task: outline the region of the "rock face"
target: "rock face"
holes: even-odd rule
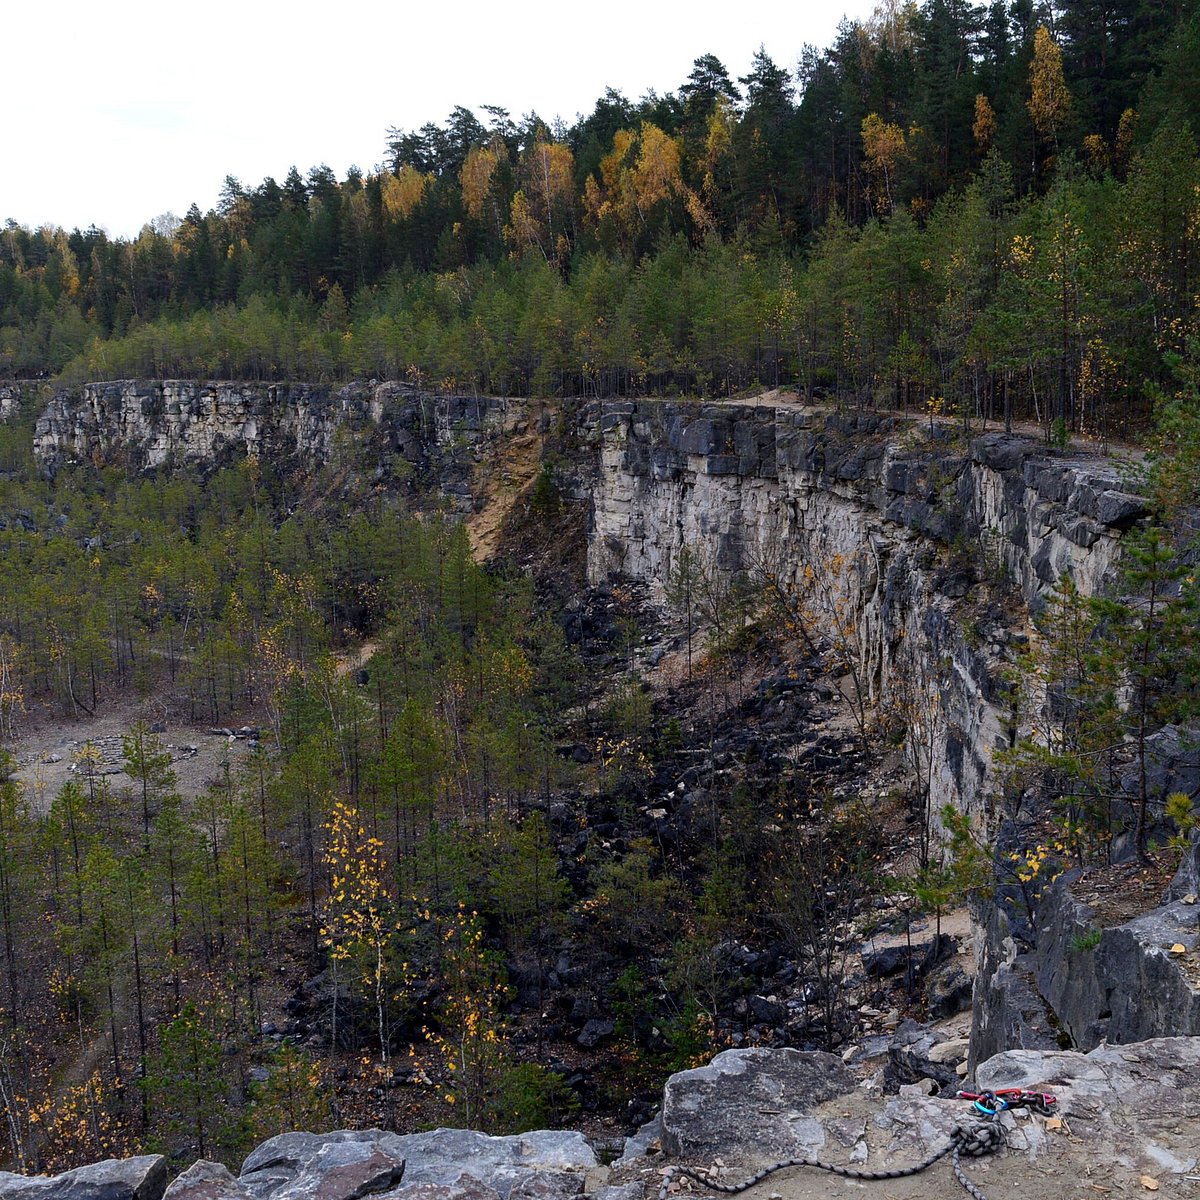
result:
[[[25,1176],[0,1172],[0,1200],[162,1200],[168,1177],[167,1160],[161,1155],[148,1155],[122,1160],[107,1160],[72,1170],[56,1176]]]
[[[706,1066],[672,1076],[665,1087],[661,1123],[661,1141],[665,1153],[694,1162],[725,1154],[731,1162],[754,1165],[817,1152],[825,1145],[825,1131],[809,1114],[818,1104],[853,1090],[857,1081],[838,1058],[827,1053],[758,1049],[724,1051]]]
[[[1040,904],[1035,926],[1026,924],[1019,943],[999,905],[982,914],[982,960],[973,1003],[971,1066],[1007,1049],[1049,1049],[1068,1046],[1088,1051],[1104,1042],[1122,1044],[1178,1035],[1200,1035],[1200,980],[1195,971],[1195,955],[1200,946],[1200,908],[1196,900],[1200,878],[1200,841],[1193,841],[1161,903],[1127,920],[1106,919],[1084,900],[1089,874],[1075,870],[1058,877]],[[1164,740],[1175,742],[1174,730]]]
[[[335,389],[321,385],[175,381],[118,381],[83,385],[82,389],[57,393],[35,426],[34,450],[41,467],[51,474],[64,462],[128,460],[147,470],[175,463],[218,464],[236,457],[258,455],[318,468],[333,458],[339,436],[375,438],[381,451],[395,454],[420,467],[432,452],[465,447],[503,432],[510,415],[509,402],[491,397],[433,396],[401,383],[354,383]]]
[[[935,814],[947,803],[971,815],[984,808],[990,789],[993,752],[1013,745],[1018,733],[1003,682],[1025,640],[1021,627],[1065,574],[1085,596],[1102,590],[1119,551],[1122,534],[1147,512],[1113,462],[1050,455],[1031,441],[990,432],[967,442],[948,428],[928,430],[870,414],[832,414],[791,406],[619,402],[585,405],[580,424],[600,461],[587,551],[592,582],[627,575],[662,593],[684,546],[720,570],[753,570],[802,595],[826,626],[836,619],[859,665],[856,685],[918,730]],[[1052,1049],[1200,1031],[1200,995],[1166,948],[1196,943],[1195,920],[1177,906],[1108,932],[1087,955],[1070,948],[1089,925],[1063,901],[1062,911],[1039,922],[1049,933],[1041,940],[1016,906],[980,910],[971,1064],[1009,1047]],[[1200,786],[1191,739],[1167,729],[1153,742],[1153,787],[1158,797]],[[989,603],[977,585],[982,579],[1010,584],[1007,601]],[[1190,882],[1175,889],[1179,898],[1200,880],[1195,854]],[[892,965],[882,961],[867,966],[885,975]]]
[[[971,812],[983,797],[992,750],[1014,736],[1000,694],[998,670],[1010,656],[1004,619],[966,624],[958,619],[958,603],[984,574],[1010,579],[1025,605],[1036,609],[1061,575],[1068,572],[1085,595],[1097,590],[1116,556],[1121,530],[1142,511],[1139,500],[1124,493],[1117,468],[1096,461],[1050,458],[1031,442],[991,432],[963,446],[941,430],[932,438],[871,414],[826,415],[802,408],[621,402],[591,404],[582,412],[582,426],[601,460],[587,555],[592,583],[622,573],[662,590],[685,544],[728,570],[751,568],[775,573],[785,586],[801,585],[807,566],[819,571],[819,587],[855,636],[863,681],[873,701],[899,702],[904,679],[928,679],[939,700],[933,735],[933,799],[935,811],[946,801]]]
[[[1052,455],[1030,441],[992,432],[967,441],[948,426],[929,430],[873,414],[819,412],[799,405],[585,402],[573,412],[583,459],[571,496],[592,502],[586,562],[593,584],[623,574],[661,593],[685,545],[722,570],[753,569],[812,596],[814,607],[832,611],[854,647],[859,685],[870,701],[902,714],[910,730],[918,729],[934,814],[947,802],[972,815],[986,803],[994,750],[1011,746],[1018,735],[1003,679],[1025,637],[1018,627],[1066,573],[1085,596],[1101,589],[1119,550],[1122,533],[1146,513],[1114,464]],[[122,456],[149,469],[175,462],[217,462],[246,453],[318,464],[336,461],[339,439],[346,436],[378,449],[380,465],[399,456],[463,511],[472,509],[471,462],[524,416],[519,405],[492,399],[427,395],[401,383],[357,383],[336,389],[302,385],[126,381],[94,384],[56,396],[36,425],[35,451],[47,472],[68,460],[103,461]],[[1019,944],[1032,938],[995,911],[978,914],[986,935],[975,939],[977,962],[972,1063],[1006,1047],[1054,1047],[1065,1037],[1086,1048],[1102,1036],[1134,1038],[1200,1027],[1170,1024],[1173,1014],[1194,1012],[1195,994],[1175,988],[1178,971],[1157,953],[1137,958],[1130,947],[1167,929],[1111,931],[1087,963],[1050,941],[1034,955]],[[1191,759],[1163,744],[1163,786],[1186,777]],[[1005,602],[986,601],[983,579],[1011,584]],[[1080,921],[1063,913],[1063,929],[1075,931]],[[960,1004],[955,987],[947,988],[947,1007]],[[605,1036],[600,1026],[584,1032],[589,1041]]]
[[[1072,894],[1069,878],[1061,881],[1044,912],[1033,962],[1038,986],[1074,1045],[1089,1050],[1102,1042],[1127,1043],[1176,1034],[1200,1034],[1200,991],[1188,960],[1200,942],[1197,905],[1179,899],[1122,924],[1101,930],[1092,910]],[[1183,952],[1171,953],[1172,946],[1183,946]]]
[[[5,423],[20,411],[28,385],[12,382],[0,382],[0,424]]]

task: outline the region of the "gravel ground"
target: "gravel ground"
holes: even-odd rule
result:
[[[121,739],[139,719],[163,729],[157,735],[171,750],[178,791],[186,800],[203,792],[209,781],[222,777],[226,756],[235,772],[250,754],[250,740],[213,734],[208,726],[192,726],[163,719],[150,703],[107,704],[98,717],[69,720],[40,715],[27,723],[20,740],[4,746],[16,759],[15,777],[23,786],[35,810],[43,812],[66,781],[85,778],[76,767],[76,758],[89,740],[102,757],[98,765],[99,774],[115,792],[132,786],[133,782],[121,769]]]

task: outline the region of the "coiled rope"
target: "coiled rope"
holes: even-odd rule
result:
[[[889,1169],[872,1171],[839,1165],[804,1156],[781,1160],[738,1182],[730,1184],[718,1182],[705,1173],[682,1165],[667,1167],[656,1200],[667,1200],[673,1183],[678,1177],[686,1177],[713,1191],[731,1195],[742,1193],[778,1171],[793,1167],[812,1167],[844,1178],[862,1181],[881,1181],[913,1176],[924,1171],[948,1155],[952,1155],[952,1167],[955,1178],[974,1200],[986,1200],[985,1194],[966,1174],[960,1161],[963,1157],[980,1158],[996,1152],[1005,1145],[1004,1128],[993,1119],[997,1114],[1010,1108],[1029,1107],[1044,1114],[1052,1112],[1056,1099],[1046,1094],[1014,1090],[1000,1093],[959,1093],[960,1098],[974,1100],[974,1108],[986,1119],[971,1125],[957,1125],[952,1129],[949,1143],[917,1163]]]

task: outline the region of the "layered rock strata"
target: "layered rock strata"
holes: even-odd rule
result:
[[[1097,593],[1109,582],[1123,533],[1147,513],[1116,462],[1051,454],[1033,441],[992,432],[966,439],[959,428],[907,424],[869,414],[830,414],[800,407],[627,403],[591,404],[581,422],[600,461],[587,563],[592,582],[622,574],[644,581],[662,594],[685,546],[703,568],[759,573],[805,602],[817,631],[856,665],[851,685],[904,723],[911,757],[928,773],[931,810],[948,803],[969,814],[983,810],[994,783],[993,754],[1014,744],[1019,732],[1007,688],[1028,620],[1065,574],[1085,596]],[[1009,1047],[1095,1046],[1101,1036],[1124,1040],[1200,1030],[1194,992],[1161,947],[1165,922],[1190,946],[1171,912],[1105,934],[1095,954],[1073,972],[1065,949],[1081,922],[1064,914],[1061,929],[1012,928],[1002,907],[980,910],[971,1063]]]
[[[929,782],[931,811],[947,803],[972,814],[987,804],[994,751],[1012,745],[1018,733],[1005,682],[1025,637],[1023,626],[1064,574],[1087,596],[1105,586],[1124,532],[1146,513],[1117,464],[1092,457],[1052,455],[1036,442],[992,432],[968,438],[959,427],[916,424],[870,414],[823,412],[798,405],[588,402],[573,411],[579,451],[569,489],[593,510],[586,557],[590,582],[631,576],[663,594],[685,546],[704,570],[757,572],[804,599],[817,625],[843,642],[839,655],[855,664],[842,689],[898,715]],[[495,399],[428,395],[402,383],[356,383],[338,389],[303,385],[126,381],[94,384],[56,396],[36,425],[35,452],[49,473],[66,461],[125,461],[151,469],[175,463],[211,464],[250,454],[302,465],[336,462],[340,438],[348,437],[403,460],[463,512],[473,508],[471,463],[489,452],[485,443],[523,427],[524,406]],[[1110,993],[1127,995],[1122,1012],[1149,1011],[1138,985],[1113,984],[1115,933],[1091,962],[1108,965],[1094,983],[1058,985],[1046,965],[1064,952],[1052,933],[1034,961],[1031,929],[1012,930],[1002,911],[981,914],[972,1062],[1011,1046],[1054,1046],[1061,1035],[1083,1046],[1094,1044],[1092,1029],[1127,1038],[1181,1031],[1168,1023],[1114,1019]],[[1053,1006],[1075,1007],[1056,1028]],[[1081,997],[1099,998],[1084,1012]]]
[[[803,408],[623,402],[592,404],[582,413],[582,426],[600,458],[587,565],[592,583],[619,574],[646,581],[662,594],[684,547],[720,570],[767,573],[810,604],[818,624],[836,622],[871,702],[919,717],[932,767],[932,802],[973,811],[987,792],[992,751],[1010,745],[1015,734],[1000,678],[1028,609],[1036,609],[1064,573],[1086,594],[1099,590],[1116,556],[1122,531],[1146,511],[1141,500],[1125,490],[1118,467],[1095,459],[1051,458],[1033,442],[990,432],[966,442],[953,427],[926,429],[867,414],[831,415]],[[965,611],[963,602],[983,577],[1007,582],[1011,599],[1003,609]],[[923,681],[921,695],[912,695],[913,680]]]
[[[432,453],[470,446],[509,430],[516,414],[507,401],[495,398],[429,394],[402,383],[353,383],[337,389],[322,385],[175,381],[105,381],[55,395],[35,426],[34,451],[43,469],[52,474],[63,462],[128,462],[145,469],[187,464],[216,465],[247,454],[314,469],[336,459],[339,438],[372,437],[381,452],[390,452],[419,467]]]

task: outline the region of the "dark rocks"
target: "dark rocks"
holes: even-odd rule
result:
[[[936,574],[934,580],[934,588],[941,594],[953,600],[960,600],[967,596],[975,582],[974,572],[966,569],[947,569]]]
[[[869,977],[880,978],[893,975],[908,965],[910,955],[906,944],[876,949],[867,949],[862,952],[863,967]]]
[[[1057,527],[1064,537],[1073,544],[1085,549],[1089,549],[1102,537],[1102,530],[1095,522],[1085,516],[1077,515],[1064,518],[1057,522]]]
[[[778,1026],[786,1020],[787,1010],[783,1004],[760,995],[751,995],[747,1000],[749,1010],[755,1021],[772,1026]]]
[[[616,1030],[613,1021],[607,1019],[591,1018],[586,1023],[576,1039],[578,1045],[586,1049],[594,1049],[603,1042],[611,1038]]]
[[[707,474],[712,476],[727,475],[739,475],[741,468],[741,460],[735,455],[711,455],[706,459],[705,468]]]
[[[855,1089],[855,1079],[838,1057],[825,1053],[790,1050],[726,1050],[705,1067],[671,1076],[665,1088],[662,1116],[662,1146],[671,1156],[704,1161],[719,1153],[740,1164],[750,1165],[816,1152],[826,1141],[820,1124],[806,1115],[818,1104]]]
[[[952,1016],[968,1010],[971,1006],[974,986],[972,978],[956,963],[951,962],[942,965],[930,973],[926,986],[926,1005],[929,1016],[936,1019]]]
[[[1096,504],[1096,517],[1101,525],[1113,528],[1125,529],[1130,527],[1143,517],[1149,515],[1150,507],[1145,498],[1116,490],[1103,491],[1098,497]]]
[[[974,461],[998,472],[1008,472],[1017,470],[1022,464],[1030,449],[1028,442],[1000,433],[990,433],[974,440],[971,449]]]
[[[1059,1035],[1053,1024],[1053,1012],[1039,991],[1029,955],[1022,955],[1009,962],[1002,962],[990,976],[982,972],[986,983],[977,987],[974,995],[971,1064],[1000,1051],[1013,1048],[1047,1050],[1059,1048]]]
[[[926,1079],[933,1079],[940,1089],[954,1091],[958,1085],[958,1077],[953,1064],[939,1062],[930,1057],[934,1047],[946,1039],[929,1028],[907,1019],[898,1028],[888,1047],[888,1060],[884,1080],[885,1090],[894,1091],[903,1085],[918,1083]]]
[[[865,948],[862,952],[863,969],[870,978],[882,978],[894,975],[911,967],[914,978],[925,973],[937,962],[956,949],[955,940],[949,935],[943,934],[938,938],[930,938],[912,942],[911,949],[907,943],[878,948]]]
[[[82,1167],[54,1176],[26,1176],[0,1172],[0,1200],[161,1200],[167,1185],[167,1160],[161,1155],[148,1155],[120,1160],[112,1159]]]

